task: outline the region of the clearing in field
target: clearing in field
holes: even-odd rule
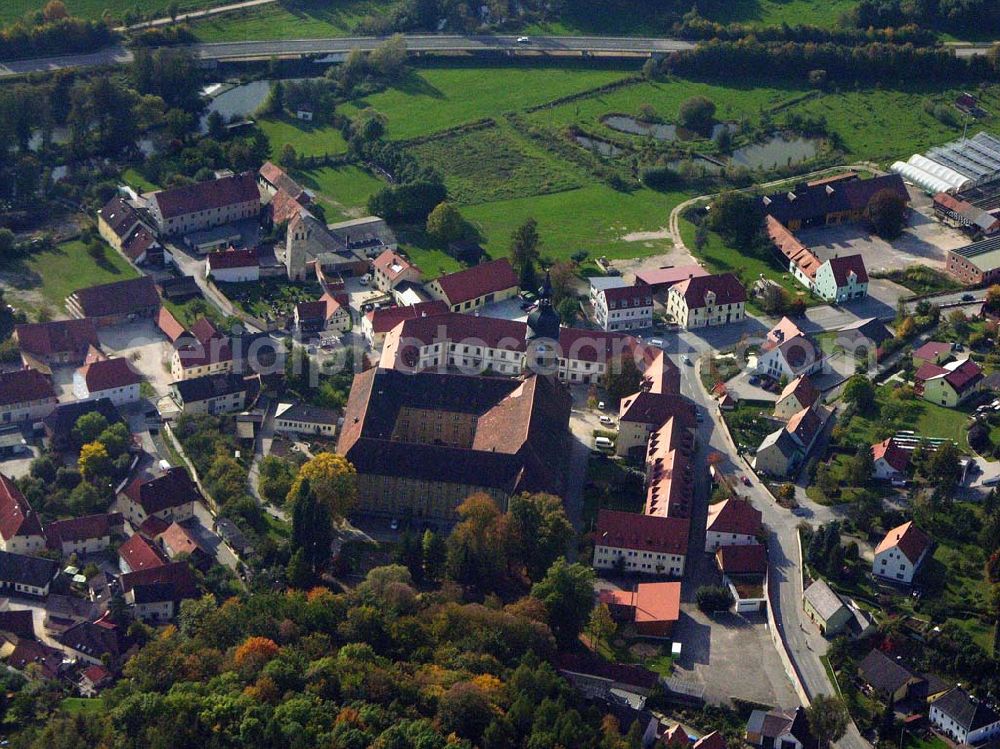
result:
[[[539,195],[567,190],[583,186],[585,179],[570,166],[534,148],[532,144],[518,139],[509,128],[495,126],[445,136],[414,145],[409,150],[422,165],[435,167],[444,175],[450,198],[458,203],[468,204],[484,203],[527,195]]]

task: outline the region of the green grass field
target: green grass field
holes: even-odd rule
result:
[[[327,218],[331,223],[341,218],[346,219],[363,215],[368,197],[386,185],[380,179],[355,166],[342,167],[324,167],[312,170],[295,172],[295,176],[303,186],[317,192],[327,209]]]
[[[519,110],[609,83],[638,70],[635,63],[622,66],[602,65],[598,67],[576,64],[539,64],[533,66],[519,65],[503,67],[474,67],[458,64],[446,64],[422,67],[414,70],[404,81],[392,88],[341,107],[342,112],[350,114],[370,105],[388,118],[388,134],[395,139],[405,139],[428,134],[487,117],[497,117],[505,112]]]
[[[887,437],[897,430],[912,430],[920,437],[951,439],[956,442],[960,450],[968,451],[967,430],[969,415],[965,408],[950,409],[917,398],[911,401],[906,401],[906,408],[898,420],[890,425],[877,417],[864,417],[856,414],[849,423],[849,433],[852,439],[871,444]],[[878,389],[878,397],[880,402],[889,397],[887,386]]]
[[[147,179],[134,168],[128,168],[122,174],[123,180],[132,188],[140,192],[146,192],[158,190],[160,186],[153,183]]]
[[[335,3],[317,0],[299,2],[294,10],[275,4],[236,11],[192,23],[191,29],[199,39],[206,42],[244,41],[275,39],[324,38],[352,35],[357,24],[362,18],[386,7],[387,3],[374,0],[339,0]]]
[[[458,271],[463,267],[457,260],[441,250],[430,247],[425,247],[403,242],[399,245],[401,249],[422,271],[426,279],[434,279],[441,275]]]
[[[120,20],[122,14],[130,9],[138,8],[144,15],[162,17],[167,15],[166,10],[172,0],[64,0],[67,10],[74,16],[95,19],[101,18],[105,10],[109,10],[116,20]],[[0,23],[7,23],[21,18],[26,14],[41,9],[45,4],[45,0],[3,0],[0,4]],[[232,0],[177,0],[181,12],[225,4]]]
[[[285,144],[291,144],[300,156],[318,156],[339,154],[345,152],[347,146],[339,130],[329,125],[316,125],[287,117],[279,119],[257,119],[257,125],[270,139],[272,157],[276,158]]]
[[[413,146],[410,151],[421,164],[435,167],[444,175],[450,197],[457,203],[472,204],[503,200],[525,195],[554,193],[583,186],[588,179],[569,164],[553,158],[530,142],[517,136],[510,127],[495,127],[487,129],[461,133]]]
[[[60,703],[60,707],[66,712],[71,714],[84,713],[93,713],[101,710],[103,702],[99,699],[95,698],[66,697]]]

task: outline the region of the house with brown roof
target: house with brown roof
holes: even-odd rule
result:
[[[0,651],[5,653],[5,662],[7,666],[26,674],[29,665],[36,665],[43,678],[55,681],[69,666],[64,663],[65,655],[62,651],[32,639],[22,638],[16,638],[16,642],[10,643]],[[10,652],[6,652],[9,646]]]
[[[160,566],[121,575],[120,582],[124,597],[134,616],[139,620],[159,622],[171,620],[178,611],[181,601],[198,597],[199,593],[197,583],[189,565],[186,561],[176,561]]]
[[[951,358],[953,350],[953,344],[949,342],[928,341],[913,351],[911,357],[914,368],[918,370],[927,364],[941,365]]]
[[[231,175],[189,185],[157,191],[148,196],[148,210],[160,235],[182,235],[248,219],[259,218],[261,203],[260,195],[254,175],[250,171],[237,175]]]
[[[153,516],[169,522],[186,520],[193,515],[195,502],[201,499],[200,492],[184,468],[175,467],[168,470],[162,475],[153,479],[134,478],[118,495],[123,514],[134,526],[138,526],[149,517]]]
[[[292,199],[302,205],[308,204],[311,200],[309,193],[302,187],[280,167],[267,160],[258,171],[257,181],[261,192],[266,196],[276,196],[279,191],[283,191]]]
[[[387,334],[400,323],[407,319],[432,316],[450,312],[447,304],[441,300],[428,301],[409,306],[398,306],[375,309],[365,314],[361,322],[361,332],[370,347],[377,350],[382,347]]]
[[[308,302],[301,302],[295,305],[293,313],[293,322],[296,330],[305,335],[328,331],[339,333],[348,332],[352,326],[352,319],[350,309],[346,295],[334,295],[326,291],[319,300]]]
[[[85,621],[74,624],[55,638],[71,658],[91,664],[104,665],[105,659],[116,665],[121,655],[118,628],[104,617],[94,622]]]
[[[942,366],[928,363],[920,367],[915,374],[915,392],[929,402],[950,408],[958,406],[979,391],[984,379],[981,367],[971,359],[967,358],[946,363]]]
[[[155,543],[149,540],[139,533],[135,533],[118,548],[119,568],[123,574],[146,569],[150,569],[164,565],[168,561],[158,548]]]
[[[46,546],[41,523],[37,514],[12,479],[0,473],[0,550],[20,554],[36,554],[44,550]]]
[[[892,437],[871,446],[873,457],[873,477],[880,480],[889,481],[905,478],[909,467],[910,459],[909,452],[900,447]]]
[[[808,375],[802,375],[788,382],[775,403],[774,414],[775,418],[787,420],[804,409],[817,403],[820,397],[820,393],[813,384]]]
[[[423,274],[419,268],[397,252],[390,250],[385,250],[372,262],[372,280],[374,287],[383,292],[390,292],[399,284],[404,282],[419,283]]]
[[[680,604],[681,582],[656,582],[654,583],[638,583],[633,590],[603,590],[599,592],[599,601],[607,605],[615,619],[634,626],[637,634],[643,637],[664,638],[671,636],[673,627],[680,617]]]
[[[808,719],[804,707],[797,707],[793,711],[778,709],[768,711],[754,710],[747,722],[745,738],[748,743],[761,749],[820,749],[818,742],[809,729]]]
[[[598,570],[617,570],[642,574],[683,576],[691,522],[686,518],[656,516],[601,509],[598,515],[594,538],[595,545],[592,566]]]
[[[762,346],[755,371],[758,375],[764,375],[775,380],[785,378],[789,380],[818,373],[823,369],[825,359],[822,350],[809,338],[803,335],[799,335],[774,344],[767,342]]]
[[[84,365],[74,373],[73,386],[74,395],[79,400],[107,398],[116,406],[138,402],[140,398],[140,387],[143,377],[133,368],[128,359],[122,358],[100,359]]]
[[[706,529],[705,552],[714,552],[721,547],[756,544],[761,528],[762,513],[754,507],[749,500],[731,498],[709,506]]]
[[[140,318],[155,318],[161,306],[160,298],[153,280],[150,275],[76,290],[67,297],[66,304],[67,311],[75,318],[88,318],[99,328],[118,324]]]
[[[911,520],[888,531],[883,539],[875,549],[872,565],[873,574],[885,580],[902,584],[911,584],[932,546],[931,538],[915,526]]]
[[[81,365],[90,347],[99,348],[100,345],[95,326],[91,320],[72,319],[39,323],[18,324],[15,328],[13,337],[21,353],[22,361],[27,368],[39,362],[44,365]]]
[[[742,321],[745,316],[746,290],[735,275],[727,273],[707,276],[691,277],[672,286],[668,292],[666,308],[668,316],[684,328],[689,329],[726,324]]]
[[[231,372],[225,372],[177,381],[170,385],[171,396],[181,411],[187,414],[219,414],[243,411],[247,403],[259,389],[259,381],[255,378],[244,378],[243,375]]]
[[[147,223],[152,223],[142,209],[123,195],[116,195],[98,211],[97,219],[98,231],[101,237],[117,250],[122,253],[134,263],[142,263],[148,261],[153,264],[163,264],[163,250]]]
[[[638,284],[630,286],[621,286],[605,288],[598,291],[594,299],[594,320],[602,330],[609,331],[637,330],[651,327],[653,323],[653,293],[651,287]]]
[[[695,265],[673,266],[664,267],[648,270],[637,270],[636,275],[636,283],[650,288],[654,294],[663,294],[672,286],[691,277],[710,275],[701,265]]]
[[[515,297],[518,291],[518,278],[508,259],[502,258],[441,276],[428,284],[427,289],[433,298],[445,301],[453,312],[469,312],[491,303],[503,301]]]
[[[768,435],[757,448],[753,465],[758,473],[778,477],[789,477],[802,465],[822,431],[829,416],[829,411],[822,406],[812,405],[793,415],[785,426]]]
[[[571,399],[565,388],[549,378],[530,375],[520,379],[423,372],[412,374],[377,367],[356,375],[344,415],[344,425],[338,437],[337,450],[355,466],[358,474],[358,509],[385,516],[454,520],[456,506],[472,493],[487,493],[503,508],[512,494],[524,491],[544,491],[557,494],[563,492],[565,449]]]
[[[668,420],[675,419],[678,430],[694,430],[697,425],[694,404],[685,397],[672,393],[660,393],[644,390],[622,398],[619,408],[618,417],[618,434],[615,447],[617,456],[626,456],[637,451],[645,453],[651,434],[662,427]]]
[[[755,613],[766,607],[767,552],[762,544],[753,543],[748,545],[732,546],[721,546],[715,553],[716,563],[723,577],[723,583],[729,589],[734,601],[735,613]]]
[[[9,372],[0,372],[0,425],[18,423],[26,421],[35,422],[42,420],[54,410],[58,402],[55,390],[49,378],[40,372],[33,369],[22,369]]]
[[[105,552],[116,538],[123,534],[124,520],[120,512],[97,514],[55,521],[44,526],[48,549],[59,551],[64,557],[74,554],[80,556]]]
[[[253,248],[237,249],[231,246],[229,249],[207,253],[205,264],[205,277],[210,279],[217,283],[239,283],[254,282],[260,280],[260,260],[257,250]]]
[[[867,297],[869,278],[863,258],[859,253],[854,255],[836,256],[830,258],[817,269],[814,282],[814,290],[823,299],[838,304]]]
[[[195,566],[201,568],[210,563],[212,558],[207,552],[195,534],[179,523],[174,522],[165,530],[156,536],[156,541],[170,561],[176,561],[181,554]]]
[[[78,684],[78,688],[81,696],[87,698],[96,697],[100,691],[113,684],[114,678],[110,671],[102,665],[93,664],[82,670]]]

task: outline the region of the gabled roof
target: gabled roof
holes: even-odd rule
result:
[[[116,659],[119,654],[119,646],[116,627],[101,623],[85,621],[72,626],[56,638],[62,644],[72,649],[91,657],[99,659],[102,655],[107,654]]]
[[[164,220],[200,211],[211,210],[245,202],[259,201],[260,197],[255,178],[251,172],[240,174],[155,192],[152,196]]]
[[[827,621],[841,609],[845,607],[843,600],[836,594],[824,580],[818,578],[804,591],[804,597],[822,618]]]
[[[873,649],[858,665],[859,674],[866,682],[878,692],[892,694],[914,679],[915,675],[906,668],[877,649]]]
[[[100,413],[107,421],[109,425],[121,421],[121,415],[108,397],[83,401],[79,401],[58,405],[43,421],[47,433],[57,442],[68,439],[71,435],[76,422],[82,415],[93,412]]]
[[[627,334],[577,328],[561,327],[559,331],[558,348],[561,359],[587,361],[608,365],[624,356],[632,356],[640,342],[634,337]]]
[[[622,286],[603,289],[600,293],[604,298],[609,309],[613,309],[629,307],[651,306],[653,303],[652,294],[648,286],[636,284],[632,286]]]
[[[84,317],[100,317],[127,314],[140,309],[158,306],[161,301],[153,280],[149,275],[137,278],[75,290],[71,296],[76,298]]]
[[[198,539],[187,529],[174,521],[170,526],[156,537],[157,541],[170,549],[174,555],[182,553],[193,554],[204,550]]]
[[[657,674],[639,666],[615,663],[611,663],[598,656],[564,653],[557,656],[556,665],[561,671],[565,671],[595,676],[610,681],[650,690],[657,685],[659,678]]]
[[[877,462],[882,459],[891,467],[898,472],[902,473],[906,470],[909,464],[909,453],[898,446],[892,437],[880,442],[872,445],[873,460]]]
[[[112,674],[102,665],[94,664],[82,670],[81,676],[89,681],[94,685],[98,685],[112,678]]]
[[[28,609],[22,610],[9,610],[0,612],[0,632],[8,633],[22,639],[35,640],[36,636],[34,628],[34,618],[32,610]]]
[[[775,347],[789,368],[795,373],[811,368],[824,357],[821,350],[809,338],[800,335],[783,341]]]
[[[366,317],[370,323],[375,334],[387,333],[404,320],[447,313],[449,309],[446,303],[442,300],[434,300],[429,302],[424,302],[411,306],[400,306],[377,309],[367,313]]]
[[[767,343],[777,345],[794,338],[805,335],[796,323],[787,317],[782,317],[776,325],[769,330],[766,336]]]
[[[929,341],[913,351],[912,356],[915,359],[921,359],[931,361],[937,360],[946,355],[950,355],[953,349],[953,344],[949,342]]]
[[[664,517],[603,509],[599,511],[595,532],[595,543],[604,546],[684,556],[687,552],[690,521],[684,518]]]
[[[100,345],[95,326],[91,320],[83,319],[72,319],[60,321],[21,324],[14,327],[20,351],[40,356],[48,356],[53,354],[69,352],[79,355],[84,354],[91,345],[96,347]]]
[[[50,380],[40,372],[32,369],[23,369],[4,373],[0,371],[0,406],[43,400],[56,397],[55,391]]]
[[[43,588],[52,581],[59,571],[59,564],[52,560],[44,558],[0,551],[0,580],[27,585],[38,588]]]
[[[87,387],[88,392],[92,394],[101,391],[128,386],[140,383],[143,379],[141,375],[133,369],[128,360],[123,358],[96,361],[86,365],[79,370]]]
[[[283,191],[296,201],[301,201],[302,197],[308,199],[308,195],[303,188],[280,167],[267,160],[258,171],[259,175],[276,188]]]
[[[636,281],[647,286],[669,286],[692,277],[710,275],[701,265],[686,265],[646,270],[641,270],[636,272]]]
[[[486,295],[518,286],[518,278],[508,259],[501,258],[439,277],[436,281],[451,305],[463,303]]]
[[[920,383],[948,374],[948,370],[943,367],[928,361],[917,369],[914,375],[915,382]]]
[[[694,404],[683,396],[664,393],[655,393],[643,391],[622,399],[619,411],[619,421],[649,424],[660,425],[670,418],[677,418],[680,425],[686,428],[693,428],[697,425]]]
[[[685,301],[689,309],[707,306],[706,295],[710,293],[716,294],[712,305],[719,305],[739,303],[745,302],[747,298],[745,289],[736,276],[730,273],[693,277],[678,283],[671,288],[671,293],[679,294]]]
[[[943,377],[955,390],[959,395],[978,384],[983,378],[982,369],[975,362],[970,359],[965,359],[946,364],[944,368],[949,371]]]
[[[275,419],[308,423],[313,424],[336,425],[340,417],[340,411],[316,406],[301,402],[295,403],[279,403],[275,413]]]
[[[853,272],[856,277],[856,283],[867,283],[869,279],[863,258],[860,254],[834,257],[828,260],[833,276],[838,288],[848,286],[849,276]]]
[[[125,561],[129,568],[133,571],[158,567],[166,563],[166,560],[153,544],[137,532],[131,536],[128,540],[119,547],[118,552],[119,557]]]
[[[1000,716],[985,703],[972,697],[963,689],[959,687],[955,687],[934,701],[933,706],[948,716],[968,733],[992,724],[1000,720]]]
[[[813,441],[824,425],[824,420],[816,407],[808,406],[791,417],[785,427],[788,432],[803,448],[807,448]]]
[[[820,394],[813,384],[808,376],[803,375],[789,382],[783,390],[777,401],[779,403],[790,397],[794,396],[800,407],[805,408],[814,404],[818,399]]]
[[[182,561],[168,563],[158,567],[123,574],[120,579],[123,592],[127,593],[142,586],[166,583],[173,587],[171,592],[173,596],[170,600],[179,600],[197,597],[198,593],[197,583],[187,562]]]
[[[183,326],[174,316],[166,306],[160,308],[157,317],[157,326],[166,336],[171,343],[175,342],[186,332]]]
[[[174,467],[159,477],[146,480],[135,478],[123,491],[132,501],[141,506],[148,515],[156,513],[168,508],[177,507],[200,499],[200,493],[188,474],[183,468]]]
[[[816,272],[822,264],[817,256],[805,245],[801,242],[777,219],[769,215],[765,221],[768,236],[774,246],[808,278],[815,279]]]
[[[793,438],[788,433],[784,427],[771,433],[764,438],[757,449],[757,453],[773,448],[778,450],[785,458],[790,460],[798,452],[799,447]]]
[[[420,274],[420,269],[413,265],[408,260],[398,253],[387,249],[380,254],[373,262],[373,267],[386,275],[391,283],[411,269]]]
[[[176,391],[185,405],[200,401],[222,397],[232,394],[249,390],[249,382],[240,374],[230,372],[213,374],[171,383],[171,387]]]
[[[125,235],[131,230],[140,219],[138,212],[122,195],[116,195],[98,211],[99,217],[104,220],[115,235],[120,239],[124,239]]]
[[[888,531],[875,550],[876,555],[893,548],[896,548],[914,565],[931,545],[931,538],[915,526],[911,520],[907,522]]]
[[[260,262],[257,251],[253,249],[239,249],[231,248],[224,251],[210,252],[207,257],[207,263],[211,272],[224,269],[233,269],[259,267]]]
[[[42,528],[38,517],[12,479],[0,473],[0,536],[5,542],[17,536],[42,536]]]
[[[50,546],[58,547],[62,542],[87,540],[105,537],[121,531],[123,526],[123,516],[119,513],[103,513],[68,519],[55,521],[46,525],[45,534]]]
[[[157,241],[150,231],[144,225],[140,224],[134,228],[124,240],[122,244],[122,249],[126,256],[133,261],[138,261],[147,250],[158,244]]]
[[[761,528],[762,513],[754,507],[748,500],[736,499],[729,499],[709,506],[706,530],[714,532],[755,536]]]
[[[813,184],[799,184],[790,190],[771,194],[760,200],[759,206],[763,214],[772,216],[785,225],[792,220],[805,221],[835,213],[863,211],[876,193],[887,189],[909,203],[909,196],[901,176],[894,173],[867,179],[850,178]]]
[[[65,656],[62,651],[37,641],[21,638],[18,642],[6,661],[7,665],[22,671],[32,664],[38,665],[46,678],[55,680],[58,676]]]
[[[764,545],[756,544],[722,546],[717,550],[716,555],[720,566],[724,574],[763,574],[767,572],[767,554]]]
[[[726,749],[727,745],[724,737],[716,729],[698,739],[693,745],[692,749]]]
[[[304,320],[309,321],[326,321],[326,303],[321,300],[313,301],[300,302],[295,305],[295,312],[297,317],[300,322]]]

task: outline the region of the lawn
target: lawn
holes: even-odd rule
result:
[[[400,248],[422,271],[425,279],[430,280],[436,278],[441,275],[458,271],[463,267],[460,262],[440,249],[425,247],[407,243],[401,243]]]
[[[542,241],[541,255],[554,259],[566,259],[579,250],[585,250],[593,257],[604,255],[610,258],[632,258],[651,255],[667,251],[673,245],[668,238],[637,242],[624,239],[631,232],[660,230],[667,226],[670,210],[687,197],[681,193],[660,193],[646,189],[629,192],[618,192],[603,184],[593,184],[579,189],[547,195],[525,197],[466,207],[462,211],[464,216],[478,228],[483,238],[483,245],[494,258],[508,253],[511,233],[529,217],[537,220]]]
[[[147,179],[134,168],[128,168],[122,174],[122,178],[124,182],[137,191],[141,193],[159,190],[160,186],[153,183]]]
[[[100,19],[107,9],[118,21],[128,9],[139,8],[146,15],[160,17],[167,16],[166,10],[172,0],[143,0],[139,3],[135,0],[65,0],[65,5],[72,16],[94,19]],[[26,13],[33,12],[44,7],[46,0],[3,0],[0,4],[0,23],[7,23],[23,17]],[[178,0],[177,4],[181,12],[224,4],[232,0]]]
[[[585,527],[589,528],[596,519],[598,511],[603,508],[641,513],[645,498],[641,473],[629,470],[621,461],[605,457],[592,457],[588,464],[587,479],[584,489],[584,499],[583,516]]]
[[[24,260],[18,261],[10,270],[19,276],[17,288],[37,290],[47,303],[59,310],[63,309],[66,297],[78,289],[137,277],[137,273],[124,258],[111,248],[106,246],[103,258],[99,262],[90,257],[84,244],[79,241],[70,241],[58,245],[51,251],[35,253]]]
[[[569,164],[553,157],[528,140],[519,138],[509,126],[502,126],[450,135],[413,146],[410,151],[420,164],[437,168],[444,176],[450,197],[457,203],[466,204],[483,203],[529,195],[547,194],[582,187],[588,179]]]
[[[950,276],[942,272],[926,266],[914,265],[902,270],[895,270],[879,274],[875,277],[887,278],[905,287],[915,294],[920,295],[942,291],[955,290],[961,288],[960,284]]]
[[[950,744],[935,734],[931,733],[927,738],[917,736],[911,733],[905,733],[905,745],[906,749],[949,749]]]
[[[303,186],[316,192],[327,207],[327,217],[330,222],[364,215],[368,198],[386,184],[365,170],[355,166],[342,166],[340,167],[323,167],[306,171],[297,171],[294,176]]]
[[[269,137],[272,158],[276,158],[285,144],[291,144],[299,156],[321,156],[345,153],[347,146],[339,130],[329,125],[310,123],[287,117],[280,119],[258,119],[256,125]]]
[[[747,447],[751,452],[755,451],[764,438],[782,426],[782,422],[772,419],[773,404],[759,401],[740,400],[735,409],[723,413],[727,424],[738,447]]]
[[[66,697],[60,703],[61,709],[70,714],[87,713],[94,713],[102,709],[102,701],[97,698]]]
[[[275,4],[232,12],[192,23],[191,29],[202,42],[222,42],[276,39],[325,38],[353,35],[357,23],[366,16],[386,7],[387,3],[374,0],[339,0],[335,3],[324,0],[298,0],[294,9]]]
[[[836,26],[841,16],[849,11],[857,4],[855,0],[731,0],[726,3],[716,5],[717,10],[704,13],[711,20],[721,23],[739,23],[761,25],[780,25],[785,23],[791,26],[802,25],[811,25],[830,28]]]
[[[625,64],[541,63],[535,61],[532,65],[522,64],[489,66],[442,62],[436,65],[423,65],[415,69],[395,87],[343,106],[340,110],[347,114],[370,106],[387,116],[389,137],[396,139],[406,139],[435,132],[461,124],[518,110],[607,84],[637,71],[636,63]]]
[[[906,407],[899,418],[891,423],[887,423],[878,416],[870,417],[855,415],[850,422],[847,429],[851,442],[872,444],[885,438],[900,430],[913,430],[919,437],[930,438],[945,438],[955,440],[960,450],[968,451],[967,430],[969,415],[962,407],[950,409],[916,398],[906,401]],[[883,402],[889,395],[890,386],[884,386],[878,389],[878,401]]]

